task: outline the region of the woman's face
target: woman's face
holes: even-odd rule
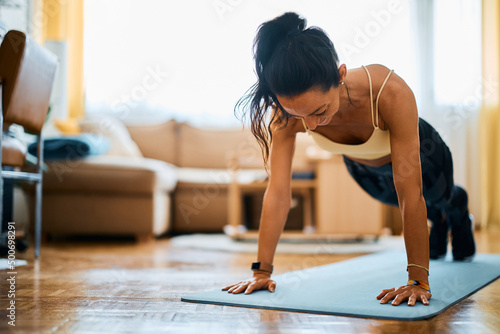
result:
[[[311,89],[299,95],[292,97],[277,96],[278,100],[285,111],[295,118],[303,118],[308,128],[312,130],[319,126],[324,126],[329,124],[334,115],[338,112],[340,103],[340,86],[335,88],[331,87],[329,91],[325,92],[321,89]]]

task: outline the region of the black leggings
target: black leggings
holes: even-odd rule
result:
[[[468,216],[468,201],[467,194],[463,188],[454,185],[452,156],[448,147],[434,128],[424,120],[419,117],[420,156],[422,173],[423,193],[427,208],[427,218],[433,222],[440,221],[444,214],[459,222]],[[390,205],[398,206],[398,200],[393,177],[392,163],[387,164],[380,167],[373,167],[358,163],[344,156],[344,161],[350,174],[365,191],[377,200]]]

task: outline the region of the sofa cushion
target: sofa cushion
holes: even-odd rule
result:
[[[177,168],[170,164],[156,160],[144,158],[121,157],[113,156],[101,156],[78,161],[54,162],[49,164],[49,171],[44,174],[44,190],[59,191],[86,192],[98,192],[117,193],[124,194],[128,193],[133,194],[150,194],[151,192],[160,190],[170,192],[174,190],[177,182]]]
[[[110,141],[111,146],[106,155],[113,156],[141,157],[143,156],[136,143],[132,140],[128,131],[124,124],[118,119],[114,117],[105,115],[92,115],[78,122],[83,133],[90,133],[103,136]]]
[[[231,171],[224,169],[214,169],[192,168],[178,168],[177,173],[178,181],[179,185],[186,184],[223,184],[228,185],[231,181]],[[262,181],[266,179],[267,175],[265,171],[261,169],[253,169],[249,170],[239,170],[237,174],[237,180],[241,183],[249,183],[255,181]]]
[[[249,130],[235,129],[205,129],[197,128],[185,123],[181,123],[179,133],[179,154],[178,167],[185,167],[200,168],[223,169],[228,168],[231,160],[237,156],[260,156],[261,152],[254,137]]]
[[[164,123],[149,125],[127,125],[128,130],[132,139],[139,147],[144,157],[161,160],[178,166],[178,155],[177,132],[178,123],[172,120]]]

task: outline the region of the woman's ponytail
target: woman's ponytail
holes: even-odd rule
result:
[[[288,12],[278,17],[261,25],[255,38],[253,47],[255,63],[257,74],[262,73],[263,69],[269,61],[275,49],[283,44],[289,36],[297,31],[302,32],[306,26],[306,20],[295,13],[291,12]]]

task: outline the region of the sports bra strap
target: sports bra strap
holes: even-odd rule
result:
[[[372,121],[372,126],[373,124],[374,128],[377,128],[377,126],[375,123],[374,119],[373,104],[373,99],[372,84],[371,77],[369,72],[367,68],[363,65],[362,67],[364,68],[367,74],[369,80],[370,92],[370,105]]]
[[[372,121],[372,125],[373,125],[375,129],[379,129],[379,119],[378,104],[379,98],[384,87],[393,71],[394,70],[390,70],[388,74],[380,88],[376,99],[375,106],[375,112],[374,114],[373,107],[373,89],[372,82],[370,74],[368,70],[365,66],[362,66],[365,70],[367,74],[369,80],[370,90],[370,104]]]
[[[377,124],[377,129],[378,127],[378,119],[379,121],[378,114],[379,116],[378,110],[378,106],[379,98],[383,89],[385,86],[389,78],[393,71],[394,70],[390,70],[388,74],[380,88],[376,99],[376,104],[375,108]]]
[[[301,117],[302,122],[304,127],[306,130],[307,132],[309,130],[307,126],[303,117]]]

